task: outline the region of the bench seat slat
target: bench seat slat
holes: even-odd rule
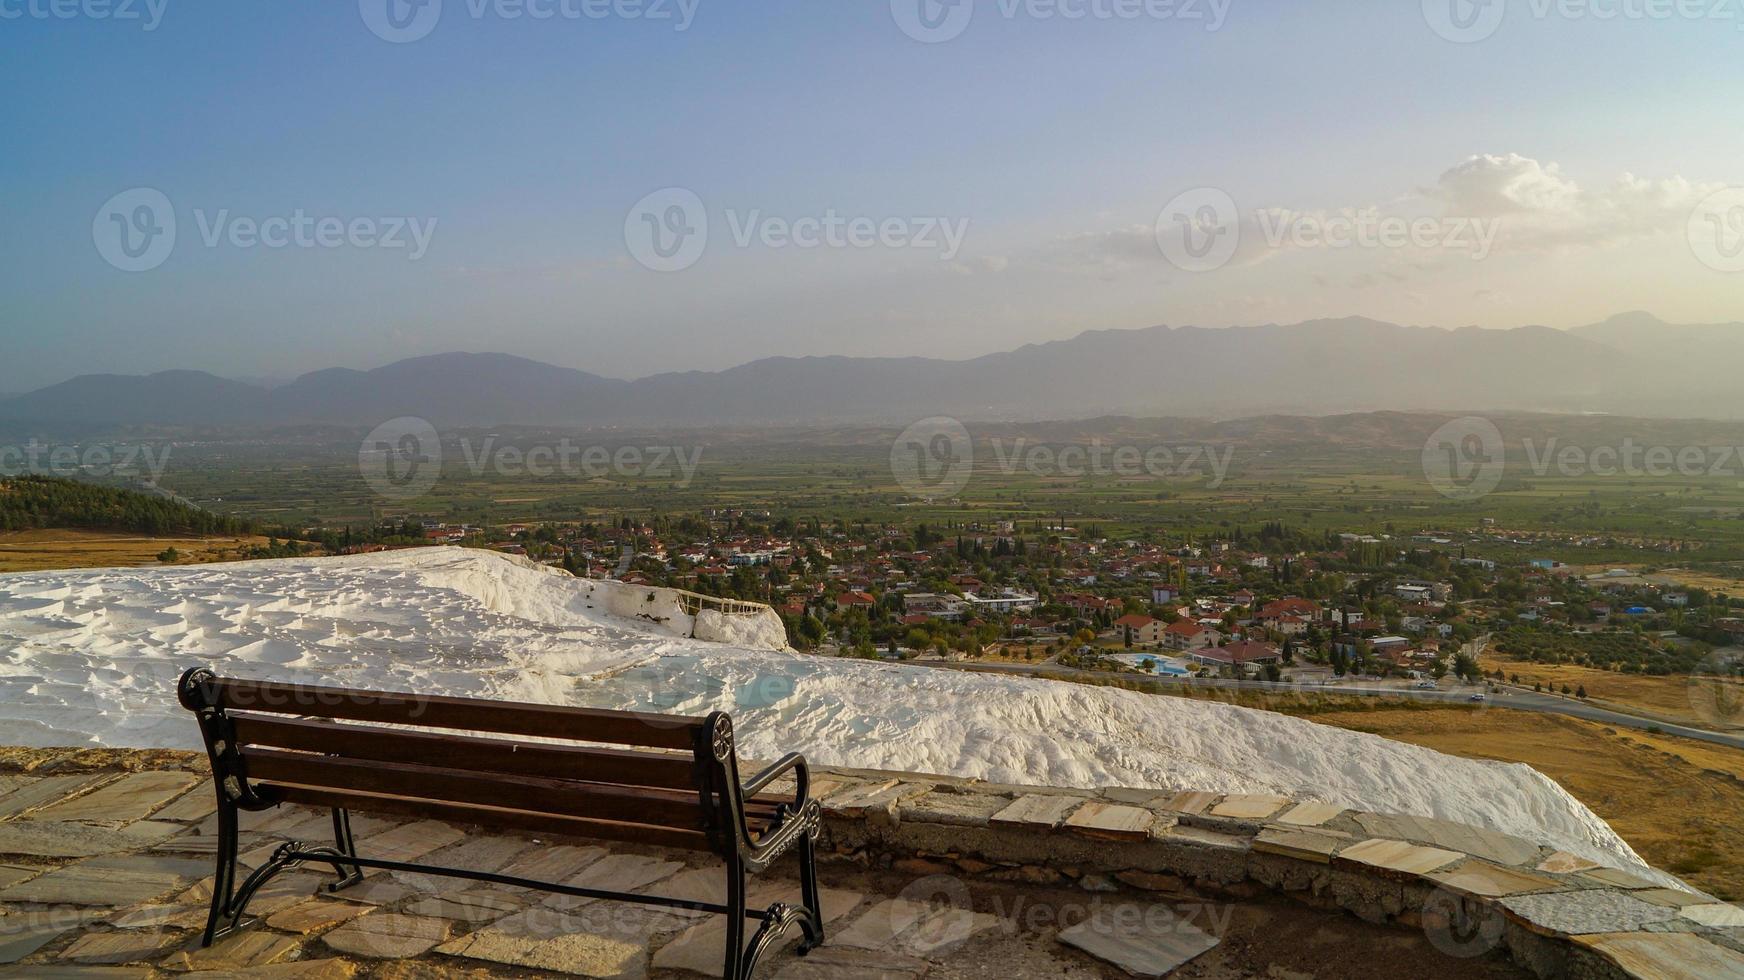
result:
[[[231,713],[238,744],[309,751],[371,761],[421,763],[439,759],[450,768],[533,776],[573,778],[593,782],[690,790],[694,798],[694,756],[590,747],[519,742],[509,739],[442,734],[320,720],[309,720],[239,711]]]
[[[219,705],[224,709],[407,725],[507,735],[543,737],[612,744],[687,750],[694,749],[705,722],[702,718],[512,702],[500,702],[448,696],[428,696],[222,678],[214,678],[208,683]]]
[[[703,832],[595,819],[558,816],[499,807],[477,806],[373,793],[263,781],[255,785],[261,795],[279,802],[318,807],[329,807],[421,819],[436,819],[464,825],[475,825],[537,833],[606,840],[701,851],[716,850]]]
[[[435,799],[467,805],[504,806],[523,811],[701,831],[704,826],[702,810],[697,793],[531,776],[485,773],[431,766],[356,760],[302,752],[255,748],[243,753],[251,779],[354,791],[375,792],[398,797]]]

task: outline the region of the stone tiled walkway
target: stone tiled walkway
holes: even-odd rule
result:
[[[1445,926],[1436,916],[1460,918],[1465,900],[1482,901],[1513,930],[1566,940],[1552,971],[1603,975],[1744,975],[1744,918],[1737,909],[1512,839],[1433,822],[1393,824],[1308,801],[1148,791],[1054,792],[867,773],[825,773],[817,784],[828,809],[821,878],[830,943],[802,960],[787,950],[768,959],[758,975],[783,979],[1187,976],[1406,976],[1433,962],[1440,977],[1521,976],[1506,956],[1515,934]],[[194,942],[209,900],[215,805],[200,760],[172,753],[12,752],[0,772],[0,976],[149,978],[172,977],[689,977],[719,974],[725,935],[719,916],[577,899],[440,877],[376,874],[337,895],[322,892],[330,876],[313,866],[278,877],[249,907],[258,923],[206,950]],[[613,889],[721,901],[725,885],[719,864],[703,855],[496,834],[430,821],[398,821],[354,814],[360,852]],[[286,838],[320,842],[331,831],[327,814],[288,807],[244,819],[244,863],[259,864]],[[778,873],[753,879],[753,907],[797,897],[797,881]],[[1360,962],[1337,951],[1362,948]]]

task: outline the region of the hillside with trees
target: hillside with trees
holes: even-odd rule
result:
[[[136,491],[59,478],[35,476],[0,478],[0,532],[39,529],[73,529],[127,532],[153,536],[232,536],[255,533],[253,521],[217,514],[170,499]]]

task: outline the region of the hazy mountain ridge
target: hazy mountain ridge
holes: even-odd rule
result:
[[[368,371],[330,367],[274,388],[231,381],[200,371],[172,371],[145,376],[87,375],[0,402],[0,419],[174,425],[374,424],[399,415],[421,416],[443,426],[540,425],[807,425],[905,421],[938,413],[979,420],[1079,419],[1110,415],[1167,415],[1206,418],[1459,410],[1744,418],[1744,400],[1732,376],[1744,360],[1744,324],[1672,325],[1638,312],[1572,330],[1407,327],[1359,317],[1234,328],[1167,327],[1090,331],[1071,338],[955,361],[925,358],[779,357],[762,359],[722,371],[667,373],[626,382],[501,353],[452,353],[411,358]]]

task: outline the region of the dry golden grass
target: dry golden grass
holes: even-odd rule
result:
[[[1486,671],[1502,670],[1511,679],[1517,675],[1523,685],[1538,683],[1559,692],[1564,684],[1573,692],[1584,686],[1590,700],[1605,707],[1704,728],[1723,731],[1744,731],[1744,685],[1710,676],[1652,676],[1618,673],[1571,665],[1547,665],[1486,657],[1481,664]],[[1735,695],[1716,703],[1715,692],[1735,690]],[[1715,687],[1727,683],[1729,688]]]
[[[1678,738],[1604,726],[1564,716],[1495,709],[1474,711],[1442,710],[1336,712],[1315,714],[1312,721],[1376,734],[1463,757],[1525,763],[1548,775],[1603,818],[1650,863],[1679,875],[1692,884],[1727,900],[1744,899],[1744,852],[1735,843],[1744,837],[1744,751]]]
[[[156,556],[172,546],[180,555],[179,563],[188,563],[233,560],[243,557],[243,550],[249,546],[265,544],[267,539],[260,537],[183,538],[177,537],[162,538],[123,533],[57,529],[0,533],[0,572],[9,572],[69,568],[128,567],[160,564]]]

